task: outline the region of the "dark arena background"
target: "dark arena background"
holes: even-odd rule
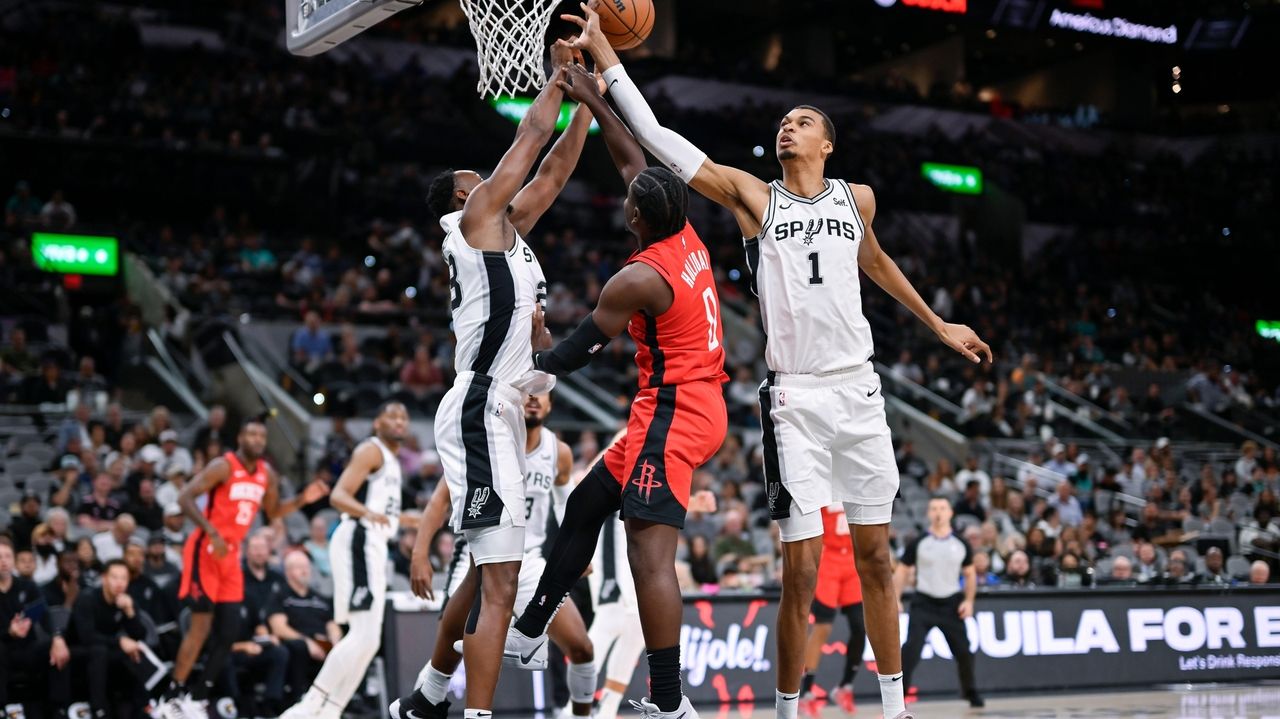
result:
[[[836,126],[827,175],[874,188],[877,238],[940,318],[969,325],[993,347],[994,363],[968,364],[865,275],[861,284],[901,482],[889,529],[895,558],[928,533],[930,497],[945,497],[975,566],[976,611],[964,622],[985,709],[962,700],[951,649],[938,629],[927,635],[906,707],[920,717],[1280,717],[1280,91],[1280,1],[1259,0],[655,0],[652,34],[621,57],[660,121],[722,163],[768,180],[782,177],[774,145],[781,117],[799,104],[821,107]],[[443,473],[434,435],[435,411],[456,377],[444,233],[424,202],[430,180],[447,167],[489,173],[508,148],[537,91],[479,97],[476,41],[458,0],[0,1],[0,632],[0,717],[155,717],[192,612],[178,597],[186,540],[197,527],[178,505],[182,487],[235,444],[243,420],[265,417],[268,459],[289,499],[317,479],[332,488],[384,401],[403,402],[411,423],[399,451],[402,514],[421,515]],[[782,544],[769,512],[760,398],[765,339],[741,235],[731,214],[692,192],[688,214],[710,251],[723,324],[729,430],[718,453],[694,473],[693,489],[715,493],[716,512],[689,514],[675,562],[685,602],[681,644],[684,690],[704,717],[773,717]],[[335,509],[326,497],[273,521],[258,513],[244,563],[259,596],[205,705],[180,716],[273,717],[301,697],[342,628],[332,623]],[[623,222],[624,189],[596,128],[563,192],[526,238],[548,276],[546,322],[555,338],[567,337],[636,247]],[[430,539],[436,598],[424,601],[409,591],[414,528],[390,538],[382,645],[343,717],[384,717],[431,654],[454,535],[447,526]],[[625,422],[637,381],[634,343],[624,333],[577,373],[560,377],[547,425],[573,450],[575,479]],[[827,641],[801,716],[881,716],[871,646],[850,646],[842,615]],[[554,718],[568,702],[561,655],[547,672],[503,671],[494,708],[497,716]],[[114,598],[108,561],[123,558],[143,636],[137,641],[91,626]],[[280,651],[304,619],[322,628],[313,653]],[[347,25],[312,41],[303,22],[336,11]],[[849,653],[859,658],[851,699],[836,692]],[[647,662],[640,660],[626,698],[647,696]],[[295,616],[291,597],[315,596],[321,616]],[[452,678],[453,712],[462,717],[465,664]],[[529,6],[534,0],[462,0],[484,9]],[[592,596],[585,578],[572,596],[591,620]],[[905,642],[913,590],[906,587],[900,630]]]

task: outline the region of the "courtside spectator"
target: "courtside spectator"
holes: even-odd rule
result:
[[[108,531],[115,520],[123,511],[121,505],[113,495],[115,484],[114,478],[106,472],[100,472],[92,480],[92,492],[81,499],[77,515],[77,522],[80,527],[95,532]]]
[[[161,533],[155,533],[150,536],[147,542],[145,564],[143,571],[160,587],[176,591],[181,575],[181,569],[170,560],[167,543]]]
[[[1016,589],[1032,589],[1036,586],[1031,577],[1031,567],[1030,558],[1025,550],[1016,550],[1007,557],[1005,573],[1000,581],[1000,586]]]
[[[70,611],[83,588],[79,559],[73,550],[66,550],[57,555],[57,573],[55,577],[41,587],[43,595],[49,607],[61,607]]]
[[[108,531],[98,533],[93,538],[93,545],[97,559],[105,563],[114,560],[123,558],[125,548],[137,530],[136,520],[130,515],[126,513],[118,516]]]
[[[34,492],[25,492],[21,498],[19,506],[19,514],[12,518],[9,530],[13,538],[13,544],[16,551],[28,550],[32,547],[33,531],[42,521],[40,496]]]
[[[101,587],[81,593],[75,604],[67,636],[74,661],[85,668],[87,679],[90,705],[94,719],[116,716],[132,716],[147,705],[143,673],[149,674],[154,667],[144,661],[142,641],[147,633],[128,590],[129,572],[124,562],[118,559],[107,563],[103,571]]]
[[[1249,582],[1250,585],[1263,585],[1269,583],[1270,575],[1270,566],[1265,562],[1261,560],[1256,560],[1250,565]]]
[[[4,632],[0,639],[0,711],[10,703],[9,692],[15,678],[21,676],[47,685],[47,695],[52,709],[66,708],[69,694],[69,677],[65,670],[70,656],[66,642],[57,628],[53,626],[46,608],[40,605],[43,594],[34,582],[16,575],[13,545],[7,537],[0,537],[0,632]]]
[[[1208,585],[1231,585],[1235,583],[1234,578],[1227,574],[1224,564],[1224,556],[1222,550],[1214,545],[1207,550],[1204,557],[1205,569],[1202,583]]]
[[[312,569],[310,560],[305,552],[294,550],[285,557],[285,571],[286,585],[276,597],[273,605],[267,610],[269,627],[273,636],[277,637],[289,652],[289,694],[286,701],[294,704],[315,678],[330,650],[342,638],[341,630],[333,620],[332,600],[316,593],[311,587]]]

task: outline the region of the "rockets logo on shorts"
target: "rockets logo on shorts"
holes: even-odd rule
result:
[[[491,493],[490,488],[485,487],[483,488],[477,488],[474,492],[468,511],[470,517],[474,518],[480,516],[484,507],[488,503]]]
[[[638,468],[639,472],[633,482],[642,497],[646,503],[650,502],[652,490],[664,486],[661,482],[657,481],[655,477],[656,467],[646,459]]]

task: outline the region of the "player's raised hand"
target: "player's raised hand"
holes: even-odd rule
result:
[[[984,354],[987,361],[991,363],[993,356],[990,348],[969,326],[945,322],[938,334],[939,339],[944,343],[974,363],[980,363]]]
[[[577,48],[570,42],[563,40],[559,40],[550,46],[549,50],[550,60],[554,72],[570,66],[582,60],[581,50]]]
[[[587,104],[594,100],[602,98],[598,77],[589,71],[582,65],[575,64],[567,68],[564,79],[557,83],[567,96],[580,103]]]
[[[553,342],[550,332],[545,325],[545,315],[542,307],[540,303],[535,303],[532,321],[532,332],[531,339],[533,351],[537,352],[551,349]]]
[[[593,48],[600,48],[602,44],[608,47],[608,43],[600,27],[599,16],[595,9],[598,0],[580,3],[583,12],[581,16],[569,13],[561,14],[561,19],[571,22],[581,28],[582,32],[575,38],[557,40],[557,45],[563,44],[571,48],[591,52],[594,58]]]

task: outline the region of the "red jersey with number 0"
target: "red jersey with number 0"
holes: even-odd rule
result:
[[[708,250],[687,221],[682,231],[633,254],[627,264],[641,262],[655,269],[673,290],[674,298],[668,310],[655,317],[644,311],[636,312],[630,320],[628,331],[637,346],[636,361],[639,371],[639,387],[643,389],[701,381],[725,382],[723,340],[719,301]]]
[[[210,523],[230,546],[238,546],[247,534],[259,510],[268,485],[268,470],[265,460],[259,460],[254,471],[250,472],[244,467],[234,452],[228,452],[222,456],[231,468],[230,476],[210,493],[206,509],[206,516]]]

